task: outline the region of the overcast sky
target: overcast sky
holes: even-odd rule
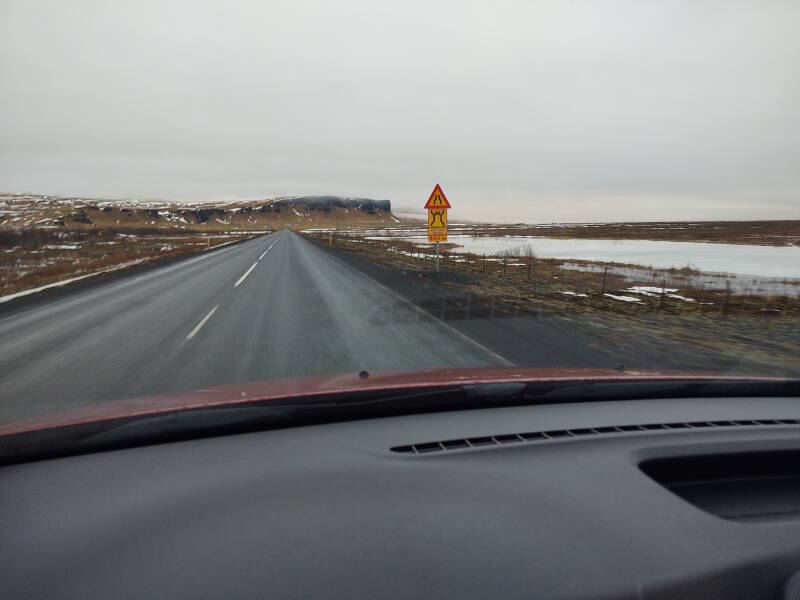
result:
[[[439,180],[459,218],[542,221],[755,218],[800,218],[800,2],[760,0],[492,1],[260,0],[251,2],[0,0],[0,191],[184,200],[252,199],[284,195],[326,193],[391,199],[397,208],[420,207]]]

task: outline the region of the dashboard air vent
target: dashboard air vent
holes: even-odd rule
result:
[[[610,435],[634,432],[666,430],[724,428],[787,425],[800,425],[800,419],[764,419],[762,420],[736,420],[660,423],[654,423],[557,430],[504,434],[488,436],[454,439],[413,444],[392,447],[390,451],[405,454],[422,454],[480,447],[537,442],[604,435]]]

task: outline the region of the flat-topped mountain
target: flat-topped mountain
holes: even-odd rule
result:
[[[297,229],[323,226],[372,225],[400,222],[391,212],[391,202],[387,200],[333,196],[301,196],[262,200],[207,203],[184,203],[53,196],[26,194],[0,194],[0,229],[35,228],[64,228],[68,229],[130,227],[149,229],[258,230],[292,226]]]

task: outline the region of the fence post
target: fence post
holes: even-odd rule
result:
[[[605,267],[603,272],[602,287],[602,293],[604,294],[606,293],[606,289],[607,277],[608,269],[609,268]]]
[[[729,299],[730,301],[731,289],[730,281],[728,278],[726,281],[726,288],[725,293],[722,304],[721,310],[721,314],[727,314]]]
[[[504,275],[506,273],[507,261],[507,256],[504,256],[503,259],[503,271]]]
[[[532,264],[529,260],[528,264],[527,277],[528,281],[532,280],[531,279],[531,276]]]

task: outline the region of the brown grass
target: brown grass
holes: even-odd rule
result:
[[[0,296],[87,274],[101,271],[136,261],[137,264],[157,262],[203,251],[210,247],[248,236],[245,234],[209,236],[177,233],[161,234],[150,232],[92,231],[58,231],[33,229],[16,232],[0,232],[0,247],[5,248],[0,254]],[[78,245],[77,250],[56,247]]]
[[[361,242],[345,237],[332,237],[332,245],[423,281],[429,281],[462,292],[470,301],[447,305],[437,299],[436,306],[423,307],[445,318],[465,318],[466,311],[471,311],[472,318],[496,318],[526,316],[554,318],[587,327],[608,345],[638,343],[668,353],[677,351],[690,353],[702,363],[703,357],[715,357],[734,364],[746,357],[749,365],[760,365],[759,372],[800,373],[800,355],[797,351],[800,320],[800,301],[784,297],[731,296],[725,304],[725,291],[679,290],[679,294],[696,298],[699,302],[689,303],[663,296],[651,297],[641,296],[641,303],[626,303],[606,297],[602,292],[602,281],[596,273],[565,271],[559,268],[560,261],[524,257],[514,258],[514,262],[522,262],[525,266],[515,267],[506,264],[504,273],[502,262],[489,261],[471,254],[470,262],[454,262],[452,253],[443,255],[441,277],[433,274],[431,256],[420,254],[420,259],[389,251],[387,247],[412,251],[408,245],[392,241]],[[631,295],[617,290],[632,284],[608,275],[605,288],[612,293]],[[563,295],[563,291],[578,291],[588,294],[586,298]],[[532,270],[528,279],[528,264]]]
[[[583,311],[608,311],[632,314],[655,311],[674,314],[694,313],[735,315],[747,313],[762,316],[800,315],[800,301],[782,296],[767,296],[727,294],[725,290],[672,286],[678,288],[677,295],[692,298],[696,302],[689,302],[663,295],[647,296],[623,291],[635,285],[654,285],[653,281],[658,281],[658,273],[655,269],[652,281],[628,282],[623,276],[610,273],[580,271],[560,268],[565,262],[592,264],[588,261],[565,261],[557,259],[543,259],[533,256],[490,256],[450,252],[445,248],[440,255],[440,268],[447,272],[467,274],[475,281],[471,290],[477,295],[500,295],[516,306],[515,310],[532,302],[540,305],[544,300],[563,309]],[[332,242],[338,247],[366,255],[374,262],[397,268],[428,272],[432,270],[434,259],[432,250],[418,247],[414,243],[400,240],[369,240],[347,236],[332,236]],[[605,293],[638,297],[639,303],[626,303],[607,297]],[[664,272],[693,275],[700,272],[687,268],[668,270]],[[588,293],[588,298],[568,296],[562,292]],[[648,268],[635,265],[609,263],[610,266]],[[329,237],[325,235],[320,237],[326,244]],[[414,253],[409,257],[401,252]]]

